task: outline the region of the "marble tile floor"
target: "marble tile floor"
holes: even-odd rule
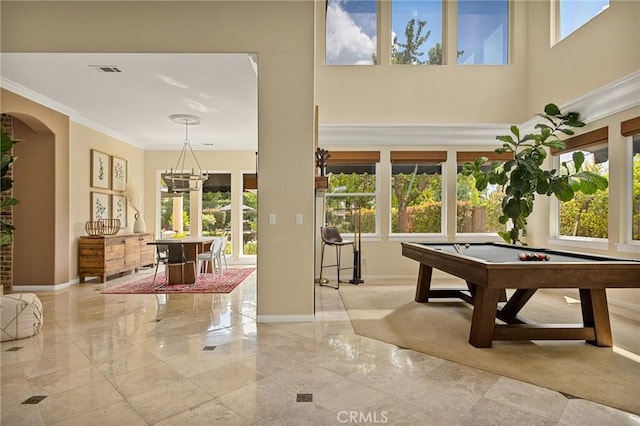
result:
[[[1,343],[1,425],[235,425],[333,425],[356,424],[427,425],[640,425],[640,417],[589,401],[567,397],[550,390],[478,370],[354,334],[337,290],[316,286],[317,315],[314,323],[256,323],[256,286],[255,273],[230,294],[162,295],[100,295],[105,284],[87,282],[59,292],[38,293],[44,305],[45,319],[42,333],[36,337]],[[133,277],[125,277],[107,281],[110,287]]]

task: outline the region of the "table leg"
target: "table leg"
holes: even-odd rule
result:
[[[605,347],[609,347],[613,346],[609,314],[608,309],[606,293],[606,289],[579,289],[583,319],[583,323],[585,327],[594,327],[596,340],[587,342],[595,345]]]
[[[537,291],[537,289],[517,289],[511,297],[498,313],[498,318],[507,323],[511,324],[524,323],[516,317],[520,311]]]
[[[498,300],[500,296],[500,289],[490,289],[480,286],[476,286],[476,291],[470,332],[469,343],[478,348],[490,348],[492,343],[496,317]]]
[[[420,264],[417,285],[416,290],[415,301],[421,303],[428,302],[432,273],[433,268],[424,264]]]

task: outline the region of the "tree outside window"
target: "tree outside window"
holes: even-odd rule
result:
[[[439,65],[443,64],[442,45],[442,0],[422,0],[416,1],[394,0],[391,5],[391,38],[392,42],[391,49],[391,64],[417,65],[422,64]]]
[[[437,162],[425,163],[406,163],[392,162],[392,178],[391,182],[392,188],[391,233],[442,233],[442,164]]]
[[[608,238],[608,215],[609,193],[608,189],[599,191],[593,194],[585,194],[577,191],[571,201],[559,203],[559,232],[561,236],[574,237]],[[608,178],[609,166],[608,149],[607,145],[598,145],[591,147],[586,147],[580,150],[585,156],[583,168]],[[572,158],[574,151],[562,153],[559,157],[560,166],[568,168],[572,173],[575,169]]]
[[[363,234],[376,232],[376,163],[360,164],[345,164],[326,165],[329,176],[329,189],[326,194],[325,209],[325,223],[329,226],[335,226],[343,233],[354,232],[358,222],[356,215],[360,211],[360,229]]]

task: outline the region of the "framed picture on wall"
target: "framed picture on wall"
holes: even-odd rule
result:
[[[111,219],[120,219],[120,228],[126,228],[127,224],[127,199],[124,195],[113,194],[111,197]]]
[[[112,179],[112,184],[111,189],[115,191],[125,191],[127,182],[127,161],[117,157],[113,156],[111,157],[112,171],[111,175]]]
[[[91,149],[91,187],[105,189],[109,189],[111,168],[110,167],[110,156],[97,150]]]
[[[109,194],[98,192],[91,192],[91,221],[96,221],[100,219],[108,219],[110,211],[110,198]]]

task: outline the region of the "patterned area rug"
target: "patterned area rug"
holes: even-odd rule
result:
[[[218,274],[213,280],[211,273],[201,273],[196,283],[192,284],[171,284],[163,285],[165,281],[164,273],[159,273],[153,283],[153,274],[140,280],[106,289],[101,292],[101,294],[142,294],[183,293],[229,293],[245,280],[249,275],[255,271],[256,267],[249,267],[247,268],[229,268],[221,278]]]

